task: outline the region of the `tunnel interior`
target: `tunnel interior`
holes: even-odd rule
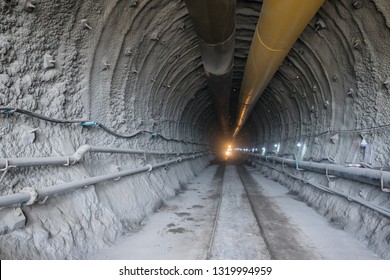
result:
[[[106,0],[60,1],[4,0],[0,4],[0,108],[15,108],[61,120],[86,120],[102,124],[114,133],[110,133],[99,126],[49,122],[23,114],[2,112],[0,127],[1,158],[36,157],[73,154],[83,144],[158,151],[183,152],[213,151],[217,155],[223,152],[229,144],[239,148],[256,149],[265,153],[294,154],[301,160],[328,158],[337,164],[362,162],[374,167],[389,168],[390,139],[387,134],[390,127],[390,2],[386,0],[327,0],[298,39],[257,103],[240,133],[234,140],[223,134],[204,70],[197,37],[184,0]],[[144,182],[158,188],[160,196],[170,196],[187,181],[208,165],[213,156],[209,154],[196,160],[151,175],[125,179],[112,184],[112,189],[79,191],[50,198],[47,203],[37,206],[22,206],[28,224],[20,230],[3,229],[1,258],[79,258],[116,239],[121,232],[134,230],[142,219],[159,207],[159,199],[150,196],[141,186]],[[9,169],[0,179],[2,195],[15,193],[27,186],[41,187],[59,184],[120,169],[137,167],[146,162],[158,162],[159,158],[143,155],[90,154],[80,166],[70,168],[62,166]],[[234,127],[240,90],[249,51],[263,0],[236,0],[236,32],[233,73],[229,112],[230,129]],[[83,235],[77,250],[57,233],[79,227],[75,232]],[[96,222],[97,244],[81,244],[94,234],[86,224]],[[382,250],[383,256],[390,257],[388,250]],[[390,199],[387,195],[382,202],[387,204]],[[23,244],[25,248],[9,244]],[[167,182],[173,187],[164,188]]]

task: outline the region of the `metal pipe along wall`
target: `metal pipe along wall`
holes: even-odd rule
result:
[[[233,137],[237,136],[259,98],[263,92],[289,52],[293,45],[325,0],[264,0],[260,16],[252,42],[245,70],[240,93],[236,123],[233,134]]]
[[[259,158],[265,161],[282,164],[290,167],[303,169],[309,171],[327,175],[333,175],[342,178],[358,182],[372,185],[381,187],[382,191],[389,192],[388,186],[390,186],[390,172],[363,168],[349,167],[339,165],[331,164],[318,163],[305,161],[300,161],[283,158],[279,157],[267,156],[260,156],[256,155],[246,154],[248,156],[255,158]]]
[[[77,181],[66,183],[59,185],[38,189],[30,187],[24,188],[21,192],[4,196],[0,196],[0,207],[9,207],[16,204],[23,203],[27,203],[27,205],[34,204],[37,200],[41,199],[61,193],[67,192],[83,187],[88,186],[102,182],[119,178],[133,175],[159,168],[171,165],[183,161],[191,160],[200,157],[206,154],[197,154],[197,155],[182,157],[177,158],[152,165],[149,164],[143,167],[136,169],[125,170],[83,179]]]
[[[188,152],[164,152],[152,151],[140,150],[126,149],[106,147],[101,147],[86,145],[82,145],[84,146],[79,147],[76,152],[72,155],[64,156],[42,157],[38,158],[0,158],[0,171],[4,171],[10,168],[27,167],[41,166],[56,165],[64,165],[66,166],[75,164],[79,162],[88,152],[93,153],[109,153],[132,154],[140,154],[160,156],[172,156],[191,155],[200,153],[204,153],[206,151]]]

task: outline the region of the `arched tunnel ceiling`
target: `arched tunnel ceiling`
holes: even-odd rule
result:
[[[374,143],[379,152],[388,144],[388,140],[383,140],[380,132],[373,133],[370,128],[388,124],[390,120],[383,104],[388,104],[388,89],[384,84],[388,78],[390,56],[386,51],[389,47],[389,27],[390,5],[385,1],[326,1],[323,6],[300,37],[256,105],[244,132],[239,135],[238,140],[243,139],[248,147],[248,130],[257,135],[250,139],[257,139],[250,144],[256,147],[265,147],[271,151],[275,144],[281,144],[281,152],[298,152],[297,143],[305,144],[308,152],[317,156],[331,156],[342,162],[356,160],[359,156],[359,143],[364,136]],[[238,89],[242,76],[242,71],[236,69],[235,85]],[[245,56],[238,60],[236,54],[236,65],[244,64]],[[248,125],[255,125],[257,129],[251,129]],[[382,156],[378,155],[376,160],[380,161]],[[246,28],[254,30],[254,25]],[[360,132],[364,127],[364,133]]]
[[[181,192],[181,187],[205,169],[214,156],[206,148],[226,145],[204,71],[195,31],[183,0],[2,0],[0,6],[0,156],[6,164],[0,176],[1,196],[34,194],[37,205],[22,205],[27,221],[24,229],[0,235],[6,247],[0,254],[9,258],[81,258],[113,242],[127,232],[132,232],[169,197]],[[264,147],[268,153],[278,146],[280,154],[294,154],[301,165],[303,160],[321,161],[325,159],[339,166],[349,163],[359,163],[377,173],[389,168],[390,136],[390,0],[327,0],[300,37],[257,103],[235,144],[242,147]],[[346,227],[354,235],[358,227],[360,238],[388,256],[388,222],[384,222],[376,212],[350,201],[351,197],[366,196],[368,202],[386,208],[389,200],[383,194],[387,186],[368,186],[338,178],[335,188],[343,191],[347,205],[333,198],[292,182],[291,190],[299,190],[308,203],[313,205],[336,225]],[[237,0],[237,26],[230,108],[230,124],[234,124],[238,99],[249,49],[262,4],[262,0]],[[39,190],[126,170],[133,170],[145,168],[145,173],[99,183],[81,190],[47,198],[36,196]],[[76,149],[85,145],[126,150],[138,150],[137,154],[90,153],[76,165],[68,156],[77,154]],[[48,157],[66,159],[68,163],[49,166],[20,168],[10,165],[8,159],[44,159]],[[301,173],[316,184],[330,183],[323,174],[314,175],[307,171]],[[167,151],[172,155],[175,166],[151,170],[150,166],[167,160]],[[118,135],[108,133],[96,125],[82,126],[83,119],[104,124]],[[20,114],[8,107],[23,109],[44,116],[46,120]],[[361,147],[363,138],[372,149],[366,162],[366,149]],[[270,178],[287,183],[286,172]],[[192,154],[188,161],[181,161],[177,154]],[[216,182],[221,174],[214,165]],[[159,156],[148,155],[148,151],[159,151]],[[47,118],[66,121],[50,123]],[[350,224],[344,224],[344,219],[352,219]],[[268,174],[277,173],[266,168]],[[195,160],[194,153],[202,155]]]
[[[33,9],[26,9],[22,1],[9,0],[2,3],[1,10],[8,15],[2,23],[1,46],[2,59],[1,104],[49,114],[54,117],[87,117],[105,123],[124,134],[139,129],[157,130],[172,137],[207,143],[212,139],[220,139],[217,117],[211,99],[193,26],[183,0],[128,0],[106,1],[42,1]],[[354,1],[346,0],[327,0],[301,36],[261,97],[237,141],[237,145],[270,147],[279,142],[283,151],[293,151],[297,142],[304,142],[309,154],[330,154],[344,160],[350,160],[360,156],[354,143],[361,138],[360,133],[340,133],[339,142],[329,146],[330,138],[340,130],[364,129],[388,124],[390,57],[388,53],[390,45],[390,2],[385,0]],[[230,121],[233,125],[241,82],[252,37],[257,22],[262,1],[237,0],[237,25]],[[367,132],[362,136],[377,144],[378,154],[376,161],[384,163],[386,158],[380,155],[387,152],[388,139],[382,139],[382,131]],[[42,62],[45,55],[50,55],[55,61],[55,67],[46,69]],[[13,84],[8,87],[8,78]],[[26,96],[19,92],[30,92]]]

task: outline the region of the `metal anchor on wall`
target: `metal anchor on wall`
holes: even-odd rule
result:
[[[317,31],[322,29],[326,29],[327,27],[326,23],[321,19],[318,19],[315,25],[315,32],[317,32]]]
[[[26,0],[24,1],[23,10],[25,10],[27,12],[31,12],[35,10],[36,7],[35,2],[35,1],[30,0]]]
[[[55,67],[55,64],[56,62],[53,57],[50,53],[46,53],[43,58],[43,68],[46,69],[51,69]]]
[[[81,22],[84,26],[84,28],[91,30],[92,30],[92,28],[88,23],[87,19],[82,19]]]

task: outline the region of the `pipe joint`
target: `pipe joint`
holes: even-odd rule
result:
[[[231,71],[233,67],[233,62],[235,42],[235,30],[227,40],[215,44],[211,44],[199,39],[199,43],[200,49],[202,56],[203,64],[206,72],[208,72],[214,75],[225,75]]]
[[[74,164],[81,160],[82,157],[91,150],[91,147],[88,145],[82,145],[72,156],[73,162],[70,164]]]

